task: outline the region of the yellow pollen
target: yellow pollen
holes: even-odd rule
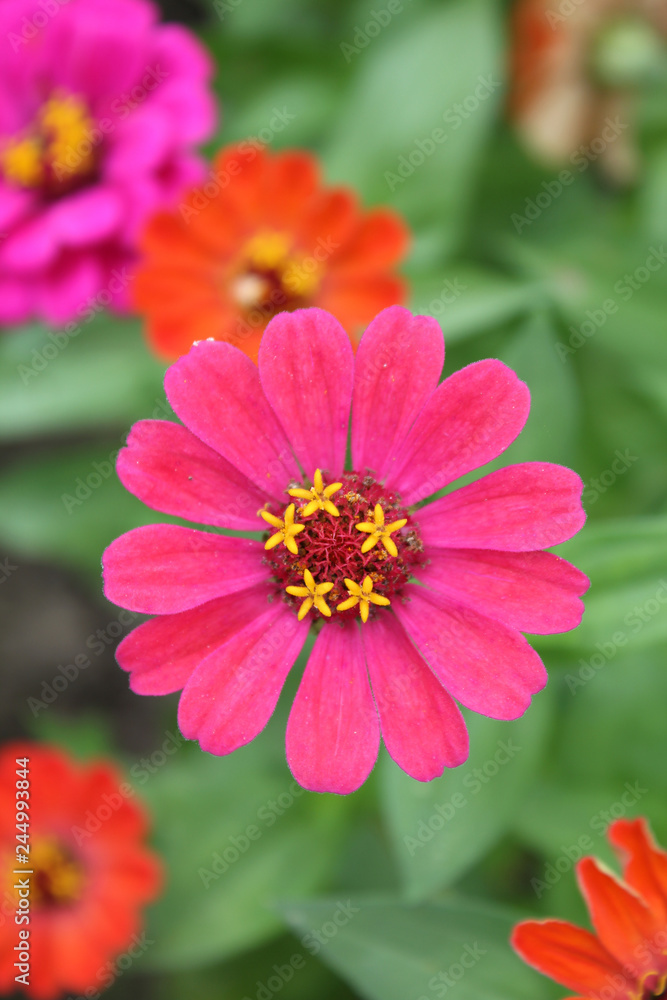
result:
[[[402,519],[386,525],[384,511],[380,504],[376,503],[373,514],[373,522],[362,522],[355,525],[357,530],[370,534],[364,541],[361,549],[362,553],[369,552],[380,540],[388,554],[397,558],[398,552],[395,541],[389,536],[407,524],[407,519]]]
[[[73,95],[51,97],[40,109],[33,125],[24,133],[9,139],[0,151],[0,169],[9,182],[28,188],[40,186],[51,178],[57,183],[89,173],[94,165],[95,157],[90,136],[95,124],[88,114],[85,103]]]
[[[238,304],[247,309],[258,307],[270,299],[272,292],[278,292],[282,297],[282,304],[279,298],[274,304],[283,306],[287,303],[312,299],[320,286],[322,275],[322,263],[293,249],[294,239],[290,233],[266,230],[255,234],[245,245],[240,255],[242,266],[239,273],[232,283],[232,293]]]
[[[266,550],[272,549],[282,542],[293,555],[298,555],[298,547],[294,536],[303,531],[305,526],[301,524],[294,524],[295,510],[295,504],[291,503],[285,510],[284,520],[264,510],[257,512],[264,520],[278,531],[269,538],[265,545]]]
[[[292,244],[292,240],[289,234],[285,233],[267,231],[258,233],[246,245],[244,255],[251,265],[260,270],[274,270],[283,267],[288,259]]]
[[[351,580],[345,578],[345,583],[349,595],[347,600],[337,606],[337,610],[344,611],[352,608],[359,604],[360,608],[360,617],[365,624],[369,618],[370,603],[380,606],[389,606],[391,602],[386,597],[373,593],[373,579],[367,574],[360,585]]]
[[[33,903],[48,902],[67,903],[79,898],[84,880],[84,874],[80,866],[68,856],[66,852],[53,840],[47,839],[34,842],[31,849],[31,867],[35,874],[31,880],[31,894]]]
[[[302,603],[297,616],[301,621],[313,606],[328,618],[332,613],[323,596],[333,589],[334,584],[330,582],[316,584],[312,574],[307,568],[304,573],[305,586],[290,586],[285,589],[292,596],[304,597],[305,599]]]
[[[309,298],[315,295],[320,285],[322,274],[322,267],[312,258],[301,257],[292,257],[284,268],[281,281],[284,289],[290,294],[299,298]]]
[[[313,487],[309,490],[298,488],[287,490],[290,496],[307,501],[306,506],[300,508],[301,515],[307,517],[319,510],[324,510],[332,516],[339,517],[339,511],[330,498],[341,489],[343,484],[339,482],[324,486],[321,470],[317,469],[314,474]]]
[[[7,181],[23,187],[36,187],[42,183],[44,175],[42,160],[42,148],[38,139],[31,137],[26,137],[21,139],[11,140],[0,152],[0,167]]]

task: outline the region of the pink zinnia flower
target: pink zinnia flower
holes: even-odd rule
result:
[[[268,723],[287,675],[312,628],[317,636],[287,724],[287,758],[296,780],[311,790],[348,793],[360,786],[375,765],[381,730],[390,755],[411,776],[426,782],[468,758],[467,730],[454,698],[474,711],[502,720],[520,717],[547,680],[542,662],[519,632],[550,633],[573,629],[580,621],[587,578],[566,562],[539,549],[567,540],[584,524],[580,477],[560,465],[529,463],[504,468],[419,508],[420,502],[501,454],[521,431],[529,411],[529,389],[501,361],[485,359],[438,383],[445,358],[442,334],[436,321],[394,306],[381,312],[366,330],[355,357],[344,329],[330,314],[315,308],[277,315],[266,328],[256,368],[241,351],[223,342],[201,341],[166,372],[168,400],[185,425],[147,420],[135,425],[117,464],[124,485],[154,509],[219,528],[268,532],[261,541],[167,525],[138,527],[113,542],[103,557],[107,598],[133,611],[157,615],[123,639],[116,656],[138,694],[165,694],[182,689],[178,719],[182,732],[213,754],[227,754],[252,740]],[[345,464],[351,408],[351,471]]]
[[[172,204],[181,192],[202,177],[203,167],[191,148],[211,134],[215,121],[215,106],[209,87],[212,65],[202,46],[182,26],[157,24],[157,9],[147,0],[70,0],[49,14],[32,0],[2,0],[0,7],[0,36],[5,40],[0,68],[0,233],[0,324],[20,323],[35,315],[57,326],[85,314],[91,297],[100,296],[100,304],[123,308],[129,295],[127,267],[134,261],[136,241],[146,219],[155,209]]]

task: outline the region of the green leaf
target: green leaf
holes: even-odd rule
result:
[[[285,918],[306,948],[341,974],[367,1000],[421,1000],[442,996],[455,987],[458,1000],[541,1000],[549,995],[544,980],[526,966],[514,955],[508,941],[519,916],[475,902],[454,898],[443,902],[413,905],[391,901],[341,898],[337,900],[280,906]]]
[[[117,536],[138,525],[173,520],[147,508],[124,488],[116,476],[115,457],[125,438],[124,434],[104,446],[50,451],[47,456],[25,458],[12,464],[0,476],[0,542],[19,557],[57,562],[84,572],[96,588],[100,588],[101,556],[104,549]]]
[[[622,652],[633,652],[662,643],[667,637],[667,517],[659,517],[609,521],[585,528],[577,537],[559,548],[559,553],[583,570],[591,578],[591,590],[585,598],[586,610],[581,624],[575,631],[556,636],[540,637],[540,645],[583,653],[587,662],[593,656],[607,660]],[[573,673],[579,670],[578,662]]]
[[[408,897],[417,899],[434,894],[457,879],[489,850],[510,826],[513,813],[529,790],[545,749],[552,713],[552,695],[548,689],[537,696],[524,716],[513,722],[501,722],[466,712],[471,744],[470,758],[464,765],[427,784],[415,782],[391,762],[384,760],[383,807],[393,843],[394,851]]]
[[[138,322],[103,316],[88,322],[81,321],[74,336],[35,327],[16,334],[0,336],[0,440],[42,435],[49,436],[82,428],[87,432],[92,428],[116,424],[129,427],[136,418],[153,416],[166,417],[170,411],[161,385],[165,366],[149,355]]]
[[[375,45],[371,42],[358,57],[357,72],[325,157],[329,176],[354,185],[367,200],[391,202],[406,215],[413,228],[437,230],[443,250],[452,251],[472,192],[471,180],[496,114],[500,92],[500,41],[495,5],[487,0],[453,0],[444,7],[428,8],[401,23],[401,30],[387,35]]]
[[[341,822],[348,808],[347,800],[310,794],[291,780],[282,755],[273,754],[274,742],[265,734],[252,744],[223,759],[197,753],[176,758],[147,784],[145,792],[153,808],[158,849],[165,859],[169,875],[166,894],[154,910],[151,932],[156,942],[146,960],[153,968],[174,969],[190,967],[227,957],[279,934],[282,924],[270,904],[277,899],[310,893],[324,882],[335,862],[339,844]]]
[[[580,420],[578,390],[572,367],[563,363],[555,351],[556,335],[550,316],[539,312],[524,323],[521,330],[500,356],[527,384],[531,393],[531,407],[529,419],[519,437],[503,456],[503,465],[528,461],[547,461],[566,464],[574,463]]]
[[[492,330],[530,310],[540,299],[541,292],[538,283],[519,282],[464,262],[451,264],[436,274],[420,275],[411,281],[411,295],[410,308],[415,313],[433,316],[442,326],[447,345],[467,337]]]

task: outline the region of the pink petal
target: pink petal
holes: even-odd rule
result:
[[[403,594],[411,599],[405,604],[395,601],[392,606],[399,620],[435,673],[452,696],[470,709],[493,718],[508,720],[520,717],[530,705],[531,695],[543,688],[547,681],[547,674],[539,657],[520,634],[504,625],[444,596],[414,585],[408,585]]]
[[[524,463],[500,469],[420,509],[417,516],[422,539],[426,545],[441,548],[475,548],[529,552],[559,544],[573,536],[583,526],[586,516],[581,504],[583,484],[579,476],[565,467],[548,463]]]
[[[46,222],[59,243],[75,247],[97,242],[113,234],[123,224],[125,206],[119,193],[110,187],[99,187],[85,189],[60,200],[50,210]]]
[[[28,219],[17,226],[0,245],[0,266],[2,270],[26,273],[40,271],[52,261],[57,251],[57,242],[55,234],[46,222],[45,217],[41,214]]]
[[[132,110],[118,125],[111,137],[111,146],[105,159],[105,175],[111,180],[120,184],[125,183],[127,178],[159,170],[173,147],[173,133],[175,124],[171,119],[167,109],[151,103]]]
[[[7,325],[19,324],[27,321],[31,314],[34,306],[33,298],[29,281],[6,276],[8,277],[0,277],[0,323]]]
[[[117,472],[125,487],[151,508],[198,523],[240,530],[259,531],[265,524],[258,519],[257,512],[270,498],[261,492],[233,466],[197,438],[185,427],[168,421],[144,420],[134,425],[127,440],[127,446],[118,455]]]
[[[268,570],[262,563],[264,551],[261,542],[206,533],[178,526],[157,524],[135,528],[116,539],[106,550],[103,556],[105,591],[108,600],[117,605],[146,614],[172,614],[187,610],[218,597],[243,590],[268,578]]]
[[[457,767],[468,758],[469,746],[467,729],[459,709],[411,643],[402,627],[392,614],[382,613],[362,627],[362,634],[371,684],[380,718],[381,730],[388,752],[398,765],[412,777],[421,781],[429,781],[441,775],[445,767]]]
[[[362,642],[355,622],[344,625],[333,623],[324,626],[314,645],[289,717],[286,735],[287,760],[293,775],[300,784],[312,791],[348,794],[356,790],[366,780],[376,760],[379,747],[380,729],[364,662]]]
[[[584,607],[580,597],[590,586],[588,578],[568,562],[550,553],[542,552],[501,552],[486,550],[447,549],[430,549],[427,554],[431,562],[419,572],[419,579],[436,590],[522,632],[548,634],[568,631],[579,626]]]
[[[34,294],[34,304],[36,311],[52,325],[58,326],[82,317],[90,318],[89,308],[99,308],[100,302],[90,302],[100,291],[102,287],[103,276],[98,255],[78,250],[69,249],[60,251],[55,262],[38,280]]]
[[[196,667],[215,650],[224,644],[268,607],[269,596],[275,592],[275,586],[260,584],[252,588],[220,598],[179,614],[159,616],[138,626],[121,642],[116,651],[116,658],[122,669],[130,673],[130,687],[136,693],[146,695],[164,695],[182,689]]]
[[[240,350],[222,342],[203,341],[195,344],[188,353],[168,369],[165,378],[165,387],[169,401],[182,422],[199,438],[219,453],[260,488],[279,500],[285,500],[285,490],[290,480],[302,478],[289,444],[261,388],[257,368]]]
[[[392,470],[398,452],[421,409],[438,385],[444,362],[444,340],[439,324],[429,317],[414,316],[402,306],[391,306],[378,314],[365,331],[356,354],[352,430],[352,465],[357,470],[371,469],[379,479],[384,479]]]
[[[288,673],[299,654],[307,635],[310,623],[306,620],[299,622],[291,609],[280,601],[263,611],[264,603],[260,601],[253,618],[246,627],[204,660],[197,668],[186,685],[179,704],[178,725],[186,738],[198,740],[202,750],[219,755],[227,754],[251,741],[264,728],[273,712]]]
[[[474,363],[450,376],[436,389],[422,410],[398,453],[387,481],[387,486],[398,491],[407,505],[422,500],[466,474],[498,457],[512,442],[523,428],[529,412],[530,398],[527,386],[502,362],[490,359]]]
[[[354,361],[349,337],[334,317],[320,309],[311,308],[289,313],[279,313],[267,326],[259,350],[258,365],[263,388],[305,472],[311,479],[317,467],[337,477],[344,468],[352,392]]]

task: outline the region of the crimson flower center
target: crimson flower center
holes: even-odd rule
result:
[[[52,838],[35,839],[31,846],[30,867],[32,874],[28,876],[30,883],[30,901],[32,907],[47,908],[69,904],[80,898],[84,880],[84,872],[80,864],[59,840]]]
[[[328,486],[320,480],[323,490],[317,493],[319,469],[312,490],[290,487],[290,494],[310,492],[316,500],[296,496],[292,512],[276,506],[267,508],[265,520],[271,516],[274,527],[285,526],[278,534],[287,538],[268,533],[266,560],[282,597],[297,611],[303,608],[303,597],[314,597],[315,613],[328,614],[318,603],[317,598],[324,599],[332,617],[349,617],[375,615],[400,594],[416,569],[425,563],[422,543],[417,529],[398,495],[388,491],[371,476],[355,472],[344,472],[335,484]],[[318,589],[331,585],[321,594],[308,593],[308,580],[304,588],[304,577],[309,573]],[[336,605],[348,603],[358,590],[350,588],[350,581],[360,590],[361,599],[350,607],[339,609]],[[300,594],[289,594],[288,588],[299,590]],[[326,497],[334,485],[341,487]]]
[[[239,306],[251,315],[255,310],[259,312],[263,321],[282,311],[290,311],[307,306],[312,300],[320,285],[321,267],[317,260],[305,256],[294,248],[292,237],[288,233],[264,231],[257,234],[247,242],[240,255],[240,264],[231,282],[232,295]]]

